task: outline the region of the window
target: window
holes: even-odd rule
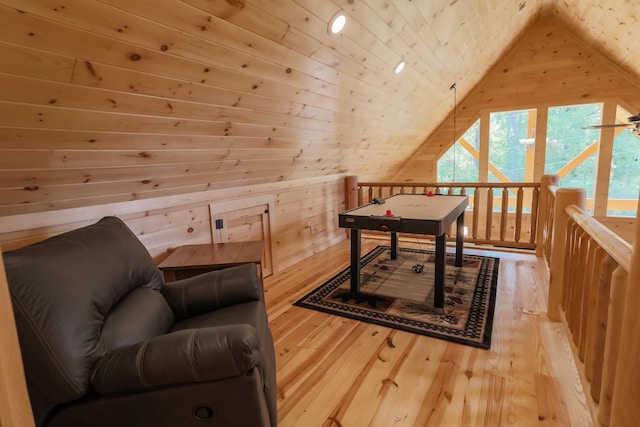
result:
[[[558,174],[560,178],[560,186],[585,188],[588,200],[593,198],[597,161],[597,155],[600,133],[599,129],[582,129],[588,126],[601,124],[602,108],[601,104],[583,104],[585,105],[554,107],[548,109],[547,143],[546,147],[545,174]]]
[[[478,182],[479,141],[480,135],[480,122],[478,119],[465,133],[438,161],[437,167],[438,171],[438,182]]]
[[[640,190],[640,137],[632,134],[628,129],[621,127],[616,129],[616,136],[614,137],[611,170],[609,186],[609,195],[607,215],[618,216],[630,216],[635,217],[637,212],[638,194]],[[626,121],[626,117],[632,115],[619,107],[616,116]],[[619,119],[616,123],[620,123]]]
[[[532,167],[536,110],[523,110],[521,111],[514,111],[491,113],[490,117],[489,156],[489,182],[522,182],[533,179],[527,174],[527,166]]]

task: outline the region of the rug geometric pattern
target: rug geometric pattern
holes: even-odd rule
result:
[[[300,299],[294,305],[414,333],[443,339],[480,348],[490,349],[499,262],[498,258],[464,254],[462,267],[455,267],[455,253],[446,253],[445,284],[445,305],[440,309],[433,307],[434,252],[418,249],[398,248],[398,259],[391,260],[389,246],[378,246],[361,258],[361,281],[360,292],[356,298],[350,294],[350,268],[348,267],[329,280]]]

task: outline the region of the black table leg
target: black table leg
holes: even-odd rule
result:
[[[351,257],[350,287],[351,293],[355,295],[359,292],[360,282],[360,270],[361,242],[361,229],[351,229],[351,250],[350,259]]]
[[[397,259],[398,253],[398,233],[396,232],[391,232],[391,252],[390,256],[392,260],[393,260]]]
[[[464,228],[464,209],[457,219],[456,242],[456,250],[455,267],[462,267],[463,250]]]
[[[435,272],[434,295],[434,307],[439,308],[443,308],[444,304],[444,289],[445,267],[445,259],[446,233],[441,234],[443,235],[436,236]]]

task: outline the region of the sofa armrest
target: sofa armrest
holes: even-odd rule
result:
[[[162,293],[178,319],[182,319],[205,313],[216,309],[248,301],[263,299],[262,290],[255,263],[248,263],[224,269],[208,272],[189,278],[166,283],[161,289]]]
[[[259,343],[258,333],[253,326],[246,324],[237,324],[179,331],[156,337],[141,343],[114,351],[98,361],[91,372],[91,383],[96,392],[103,394],[140,391],[162,386],[210,381],[244,375],[255,366],[261,365],[261,356],[258,349]]]

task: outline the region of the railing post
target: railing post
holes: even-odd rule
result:
[[[345,178],[345,209],[348,210],[353,209],[359,206],[359,196],[358,179],[356,175],[350,175]],[[351,229],[346,229],[346,234],[350,239],[351,233]]]
[[[559,306],[562,301],[566,240],[566,231],[568,220],[568,216],[565,210],[568,206],[574,204],[581,209],[584,210],[586,206],[586,193],[584,189],[574,188],[559,188],[556,193],[554,212],[554,221],[553,225],[551,253],[549,261],[550,267],[550,278],[547,313],[550,320],[556,321],[560,321],[560,310]]]
[[[2,327],[0,331],[0,341],[2,345],[0,349],[0,426],[19,426],[30,427],[34,426],[34,420],[24,375],[24,369],[15,322],[14,313],[3,262],[1,248],[0,251],[0,323]]]
[[[346,210],[352,209],[358,206],[358,179],[356,175],[351,175],[346,177],[345,182],[345,206]]]
[[[640,317],[638,308],[640,304],[640,224],[638,217],[640,213],[640,206],[639,204],[635,227],[634,242],[631,259],[631,267],[628,276],[628,284],[623,319],[623,323],[620,333],[620,341],[624,347],[619,354],[617,365],[611,412],[611,426],[620,427],[640,426],[640,407],[638,400],[640,393],[640,350]]]
[[[547,215],[548,211],[548,195],[550,186],[557,186],[559,182],[559,175],[543,175],[541,180],[538,210],[538,222],[536,240],[536,256],[542,257],[544,253],[544,248],[543,235],[545,228],[545,224],[548,219]]]
[[[614,271],[612,275],[605,346],[602,376],[602,382],[599,401],[598,421],[605,427],[616,424],[610,424],[612,399],[615,385],[615,377],[617,365],[619,358],[619,351],[622,343],[620,339],[620,330],[624,320],[624,306],[627,290],[627,284],[628,276],[626,271],[621,267],[617,267]]]

